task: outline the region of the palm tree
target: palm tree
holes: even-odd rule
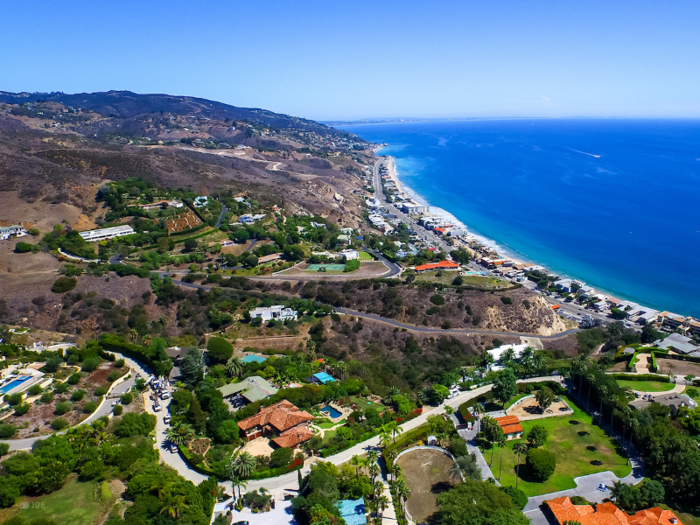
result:
[[[401,392],[397,387],[393,386],[389,387],[389,388],[384,396],[383,401],[387,404],[391,404],[393,400],[396,396],[401,394]]]
[[[376,463],[371,463],[369,467],[369,472],[372,483],[374,483],[375,479],[379,474],[381,471],[379,464],[375,462]]]
[[[391,468],[391,472],[392,480],[394,480],[398,479],[398,478],[402,472],[401,466],[397,464],[394,464]]]
[[[257,459],[248,452],[242,452],[231,460],[231,469],[234,475],[238,475],[242,478],[246,478],[252,474],[257,466]]]
[[[129,334],[132,340],[132,341],[136,341],[139,335],[137,330],[132,328],[132,329],[129,330]]]
[[[485,412],[485,408],[482,404],[477,402],[472,408],[473,414],[476,420],[479,421],[481,417]]]
[[[347,371],[347,367],[346,363],[342,361],[338,361],[335,365],[334,368],[336,372],[340,374],[341,378],[341,380],[344,380],[344,376],[346,369]]]
[[[381,516],[384,510],[388,508],[390,504],[390,500],[384,495],[383,495],[378,498],[377,503],[377,507]]]
[[[151,346],[152,340],[152,336],[149,334],[147,334],[143,339],[143,344],[148,347]]]
[[[239,357],[231,357],[228,361],[226,365],[226,369],[227,373],[231,376],[235,376],[237,377],[241,375],[244,369],[244,365]]]
[[[595,376],[592,374],[588,374],[586,378],[589,383],[589,388],[587,400],[587,408],[590,409],[590,405],[589,404],[590,400],[590,396],[591,390]]]
[[[545,358],[542,352],[536,352],[533,357],[532,364],[534,370],[536,371],[540,371],[544,368],[545,364]]]
[[[184,495],[175,495],[167,494],[163,506],[159,513],[167,512],[170,517],[175,518],[179,518],[181,515],[181,510],[190,508],[185,503],[186,500]]]
[[[399,498],[399,501],[404,503],[411,496],[411,492],[406,483],[404,478],[398,478],[396,485],[396,491]]]
[[[232,479],[233,490],[234,494],[233,494],[235,499],[236,495],[235,491],[237,487],[238,489],[239,494],[238,497],[242,497],[242,488],[246,488],[247,487],[247,483],[236,476],[235,475]]]
[[[519,473],[520,456],[527,453],[528,449],[529,449],[526,443],[522,442],[514,443],[513,450],[517,455],[516,477],[516,481],[515,488],[517,488]]]
[[[393,441],[395,444],[396,440],[396,437],[402,433],[404,429],[395,422],[393,422],[391,428],[393,437]]]
[[[359,470],[362,465],[362,462],[358,455],[354,455],[349,462],[351,466],[355,467],[356,471],[356,476],[359,476]]]
[[[175,426],[167,430],[166,437],[170,442],[178,446],[185,445],[195,438],[195,431],[193,427],[186,423],[180,423]]]
[[[382,482],[381,481],[377,481],[373,483],[373,492],[375,501],[379,496],[381,496],[384,490],[384,486]]]
[[[600,398],[600,419],[602,425],[602,417],[603,415],[602,410],[603,400],[605,395],[607,395],[608,390],[606,386],[602,385],[604,386],[601,386],[598,392],[598,394]]]
[[[502,455],[503,447],[504,449],[507,445],[507,438],[505,435],[501,434],[499,438],[497,443],[500,449],[499,456],[499,481],[501,480],[502,468]]]
[[[371,463],[373,463],[377,461],[379,457],[379,455],[377,451],[373,449],[372,449],[368,451],[367,456],[367,460]]]
[[[379,441],[381,448],[385,448],[390,444],[391,440],[391,434],[384,428],[383,427],[382,431],[379,436]]]

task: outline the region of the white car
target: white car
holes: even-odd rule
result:
[[[171,420],[171,416],[167,415],[168,416],[164,416],[163,420],[165,424],[169,424]]]
[[[170,393],[166,391],[160,395],[161,400],[162,399],[166,399],[170,398]]]
[[[158,412],[158,411],[162,410],[162,406],[160,405],[155,405],[153,408],[154,412]]]

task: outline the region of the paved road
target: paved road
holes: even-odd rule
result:
[[[225,215],[228,211],[228,209],[222,202],[222,210],[217,222],[215,226],[215,228],[219,229],[221,225]]]
[[[337,307],[336,310],[339,314],[343,314],[370,319],[388,324],[396,327],[403,328],[417,332],[430,333],[477,334],[500,336],[515,336],[536,337],[540,339],[548,340],[557,339],[581,331],[580,329],[573,329],[550,336],[540,336],[528,333],[491,331],[472,329],[445,329],[412,325],[386,318],[373,314],[364,313],[349,309]]]

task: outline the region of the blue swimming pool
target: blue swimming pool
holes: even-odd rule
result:
[[[328,415],[333,419],[338,418],[342,416],[342,413],[337,410],[334,408],[328,405],[326,405],[320,409],[320,412],[322,412]]]
[[[20,376],[9,383],[0,388],[0,396],[10,391],[31,377],[32,376]]]

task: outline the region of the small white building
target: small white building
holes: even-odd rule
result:
[[[238,222],[242,224],[251,224],[256,222],[264,218],[265,214],[245,214],[241,216],[240,215]]]
[[[6,227],[0,227],[0,240],[6,240],[15,237],[21,237],[27,235],[27,230],[21,225],[13,225]]]
[[[342,256],[344,256],[347,261],[360,259],[359,253],[357,250],[349,249],[345,249],[340,252]]]
[[[514,359],[520,359],[524,350],[527,348],[528,344],[522,344],[518,345],[514,344],[506,344],[494,349],[488,350],[487,351],[493,358],[495,363],[498,363],[491,366],[491,370],[495,371],[499,371],[504,369],[505,367],[500,365],[501,359],[503,354],[508,350],[513,350],[514,355]]]
[[[96,242],[110,239],[122,236],[130,235],[135,233],[132,227],[128,225],[122,225],[118,226],[81,232],[78,233],[86,242]]]
[[[283,321],[292,320],[297,320],[298,316],[297,312],[290,308],[286,308],[282,305],[276,305],[269,307],[261,307],[250,310],[251,319],[262,318],[263,322],[266,322],[272,320],[279,320]]]
[[[193,205],[196,209],[197,208],[205,207],[208,203],[208,197],[206,196],[199,196],[193,201]]]

